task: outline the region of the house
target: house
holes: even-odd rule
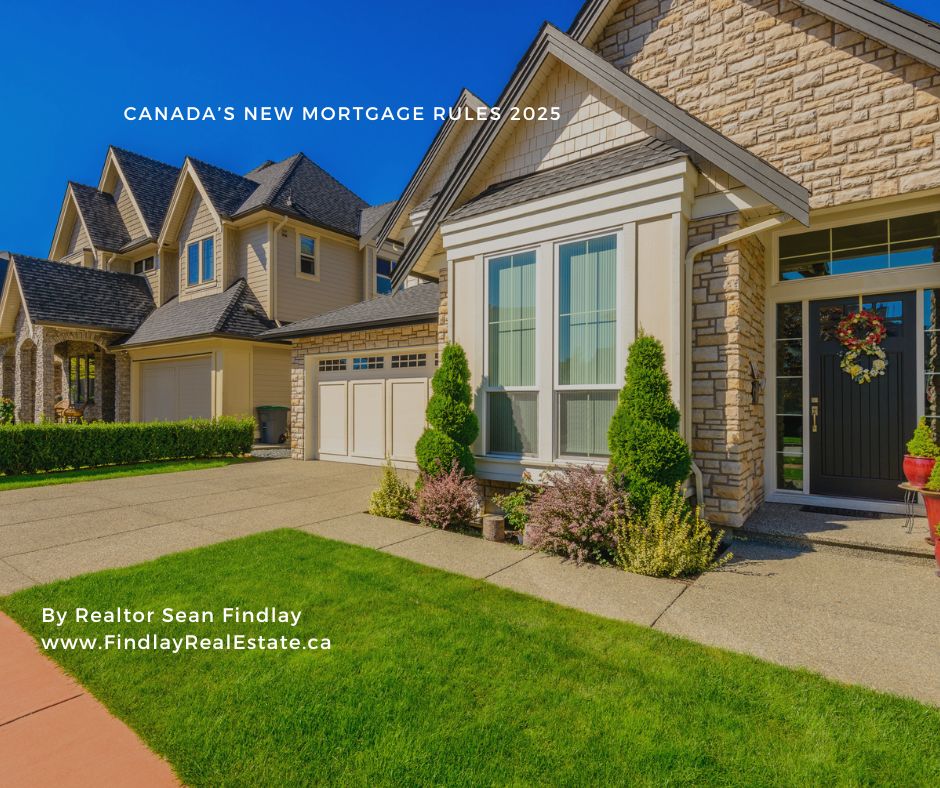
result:
[[[417,275],[437,282],[427,285],[265,333],[271,339],[292,341],[293,457],[379,463],[387,454],[403,465],[414,461],[415,411],[423,407],[437,349],[448,340],[467,350],[482,434],[474,447],[479,475],[497,485],[573,462],[606,463],[608,428],[629,345],[641,330],[660,338],[710,520],[738,527],[764,500],[891,511],[900,509],[903,443],[919,415],[940,418],[940,31],[935,25],[878,0],[588,0],[567,33],[545,23],[494,105],[503,109],[499,120],[445,122],[377,238],[405,244],[392,283]],[[857,355],[864,371],[883,353],[883,373],[858,382],[837,329],[863,308],[877,315],[854,329],[865,335],[882,323],[887,334]],[[540,121],[513,121],[507,107],[559,108]]]
[[[3,255],[10,268],[0,298],[0,394],[13,397],[19,422],[53,418],[58,402],[82,411],[86,419],[150,421],[253,413],[257,405],[289,405],[290,351],[288,344],[259,340],[262,331],[387,292],[396,249],[386,242],[380,258],[375,236],[393,205],[371,206],[301,153],[278,162],[267,161],[243,176],[188,157],[178,168],[111,146],[97,187],[68,183],[47,261],[17,254]]]

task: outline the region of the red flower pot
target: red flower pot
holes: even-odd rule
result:
[[[921,493],[924,500],[930,538],[933,543],[936,551],[940,545],[940,539],[937,538],[937,528],[940,523],[940,492],[931,492],[922,490]]]
[[[935,537],[934,542],[934,549],[935,557],[938,567],[937,572],[937,576],[940,577],[940,539]]]
[[[902,467],[906,478],[909,484],[914,487],[921,488],[927,483],[936,461],[934,458],[917,457],[905,454]]]

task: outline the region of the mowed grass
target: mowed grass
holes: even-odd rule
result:
[[[865,784],[936,785],[940,779],[940,711],[907,700],[875,693],[671,637],[652,630],[598,618],[384,554],[291,531],[276,531],[176,555],[128,569],[103,572],[28,590],[0,600],[0,606],[37,636],[159,633],[163,635],[244,633],[331,638],[331,651],[158,653],[141,651],[59,651],[51,654],[172,764],[187,785],[390,785],[413,784],[488,785],[736,784],[763,785]],[[304,611],[299,627],[222,624],[67,625],[60,630],[41,622],[42,606],[71,611],[76,607],[154,610],[280,607]]]
[[[210,458],[206,459],[173,460],[123,465],[76,469],[72,470],[8,476],[0,475],[0,492],[16,489],[74,483],[97,480],[215,468],[243,462],[251,462],[251,458]]]

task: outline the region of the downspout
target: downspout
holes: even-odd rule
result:
[[[280,325],[277,319],[277,311],[276,304],[277,298],[278,252],[280,233],[288,221],[289,217],[285,214],[278,224],[273,226],[271,233],[271,258],[269,261],[269,292],[270,312],[269,316],[279,327]],[[320,250],[316,249],[318,258]],[[319,266],[319,258],[316,265]],[[319,267],[316,268],[318,273]]]
[[[111,255],[106,262],[105,266],[105,270],[110,272],[111,270],[112,263],[116,256],[116,254],[111,254]]]
[[[684,391],[686,395],[683,404],[682,421],[684,438],[691,447],[692,432],[691,427],[691,396],[693,371],[691,346],[692,322],[693,265],[696,258],[705,253],[727,245],[741,239],[786,223],[792,220],[791,216],[781,213],[750,226],[719,235],[689,249],[685,258],[685,323],[690,341],[684,364]],[[702,471],[693,460],[691,467],[695,480],[696,500],[704,515],[704,487]]]

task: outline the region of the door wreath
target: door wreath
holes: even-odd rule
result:
[[[871,382],[875,378],[885,374],[887,366],[887,355],[880,345],[887,336],[886,326],[882,317],[872,311],[864,309],[845,316],[839,323],[836,330],[836,335],[839,341],[846,349],[840,364],[841,369],[860,385]],[[871,358],[870,366],[864,366],[857,361],[863,355]]]

